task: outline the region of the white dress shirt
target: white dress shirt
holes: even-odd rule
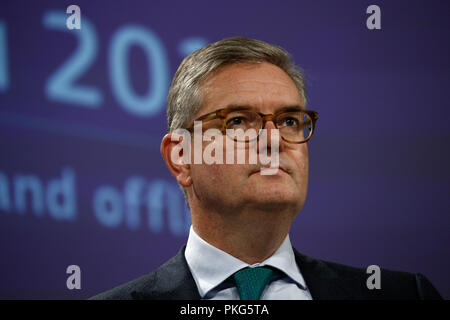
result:
[[[250,265],[211,245],[197,235],[191,226],[188,240],[185,251],[185,257],[198,289],[201,299],[229,300],[239,300],[239,294],[235,285],[232,281],[225,281],[236,272],[243,268],[247,267],[270,266],[282,271],[278,277],[268,284],[262,293],[260,300],[312,300],[311,294],[306,286],[305,282],[295,260],[295,257],[288,234],[276,252],[263,262]]]

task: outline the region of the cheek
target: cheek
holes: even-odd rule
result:
[[[242,171],[238,165],[217,164],[203,164],[199,165],[192,165],[191,175],[194,183],[196,187],[204,189],[206,191],[210,190],[211,193],[214,190],[218,190],[218,192],[223,192],[226,190],[230,190],[234,188],[239,186],[243,176]]]
[[[305,143],[305,148],[302,148],[300,153],[300,157],[301,161],[300,160],[302,170],[306,173],[308,172],[309,164],[309,158],[308,149]]]
[[[291,158],[295,163],[296,170],[298,171],[297,174],[303,180],[308,177],[309,163],[309,158],[308,149],[306,145],[307,144],[303,144],[299,149],[293,150],[292,149]]]
[[[218,183],[222,182],[228,185],[233,184],[239,184],[241,180],[248,176],[248,174],[256,164],[257,160],[256,156],[250,161],[250,152],[247,145],[243,143],[237,143],[231,139],[225,136],[221,136],[221,138],[212,138],[213,141],[204,141],[202,147],[202,164],[194,166],[195,175],[201,176],[210,180]]]

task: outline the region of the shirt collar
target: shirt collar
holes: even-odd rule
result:
[[[253,267],[269,265],[282,271],[294,281],[298,284],[301,289],[306,290],[306,284],[295,261],[295,257],[289,237],[289,235],[287,235],[280,247],[276,250],[274,254],[264,261],[253,265],[248,264],[217,248],[208,243],[197,235],[191,226],[188,240],[185,251],[185,257],[191,272],[198,288],[200,296],[203,298],[206,294],[236,272],[241,269],[249,266]]]

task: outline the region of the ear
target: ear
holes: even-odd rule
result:
[[[186,157],[183,157],[184,153],[191,151],[180,146],[186,146],[188,141],[183,141],[186,137],[182,135],[171,133],[167,133],[163,138],[161,142],[161,153],[168,168],[179,184],[184,187],[189,187],[192,183],[191,170],[190,162],[186,163]],[[188,147],[190,148],[190,143]]]

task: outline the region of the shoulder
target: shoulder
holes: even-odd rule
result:
[[[191,274],[184,257],[184,246],[176,255],[154,271],[116,287],[91,297],[90,300],[147,300],[149,299],[162,300],[177,299],[175,300],[199,299],[197,288]]]
[[[89,298],[89,300],[133,300],[137,299],[136,293],[141,291],[143,287],[151,287],[154,282],[155,278],[156,271],[147,274],[123,284]]]
[[[385,300],[398,299],[406,300],[409,299],[442,299],[439,293],[425,276],[419,273],[413,273],[382,268],[375,271],[365,268],[360,268],[329,261],[315,259],[295,251],[297,262],[308,286],[311,283],[311,290],[314,299],[314,290],[320,296],[329,294],[329,290],[324,290],[321,286],[326,285],[330,288],[334,287],[333,294],[339,291],[339,297],[354,299],[381,299]],[[378,286],[369,286],[368,284],[376,284]]]

